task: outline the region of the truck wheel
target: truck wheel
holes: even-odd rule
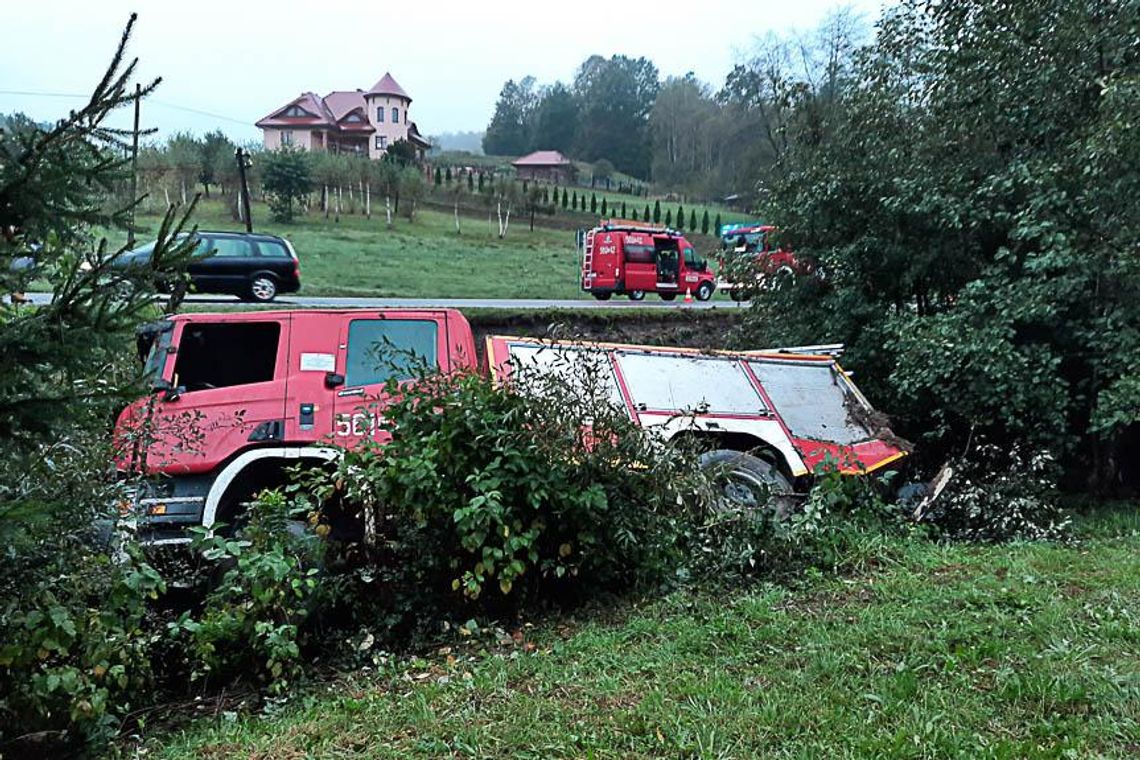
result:
[[[258,275],[250,282],[249,289],[249,296],[252,301],[263,303],[267,303],[273,301],[277,294],[278,287],[276,282],[273,278],[266,275]]]
[[[600,301],[609,301],[613,293],[609,292],[595,292],[593,294],[596,299]]]
[[[742,287],[738,286],[728,290],[731,299],[736,302],[741,302],[747,299]]]
[[[641,290],[631,290],[628,294],[629,299],[632,301],[642,301],[645,297],[645,291]]]
[[[758,457],[734,450],[718,449],[701,454],[700,467],[709,477],[713,487],[714,510],[721,511],[770,510],[781,516],[787,513],[795,503],[792,485],[775,464]]]
[[[707,280],[699,284],[695,294],[696,298],[700,301],[707,301],[711,298],[714,289],[712,284]]]
[[[673,301],[676,297],[676,293],[659,293],[661,299],[665,301]]]

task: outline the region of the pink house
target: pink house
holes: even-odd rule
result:
[[[262,129],[265,149],[273,150],[286,146],[307,150],[321,150],[367,155],[374,160],[382,157],[393,142],[403,139],[415,146],[420,159],[431,146],[410,119],[409,107],[412,99],[388,72],[368,90],[334,91],[322,98],[311,92],[304,93],[257,122],[256,126]]]

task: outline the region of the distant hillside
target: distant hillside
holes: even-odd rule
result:
[[[482,155],[482,141],[484,133],[479,131],[453,132],[443,133],[433,136],[440,151],[464,151],[478,155]]]

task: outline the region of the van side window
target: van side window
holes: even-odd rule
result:
[[[434,321],[386,319],[382,320],[352,320],[349,326],[345,380],[346,387],[382,383],[393,377],[399,380],[409,379],[417,362],[424,362],[428,368],[438,368],[437,347],[438,324]]]
[[[175,384],[184,387],[187,392],[272,381],[274,377],[280,334],[280,324],[276,322],[238,322],[240,323],[187,324],[178,342],[175,369]]]

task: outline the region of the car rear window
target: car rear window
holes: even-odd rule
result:
[[[288,259],[292,257],[283,243],[272,241],[260,240],[258,244],[261,256],[271,258]]]

